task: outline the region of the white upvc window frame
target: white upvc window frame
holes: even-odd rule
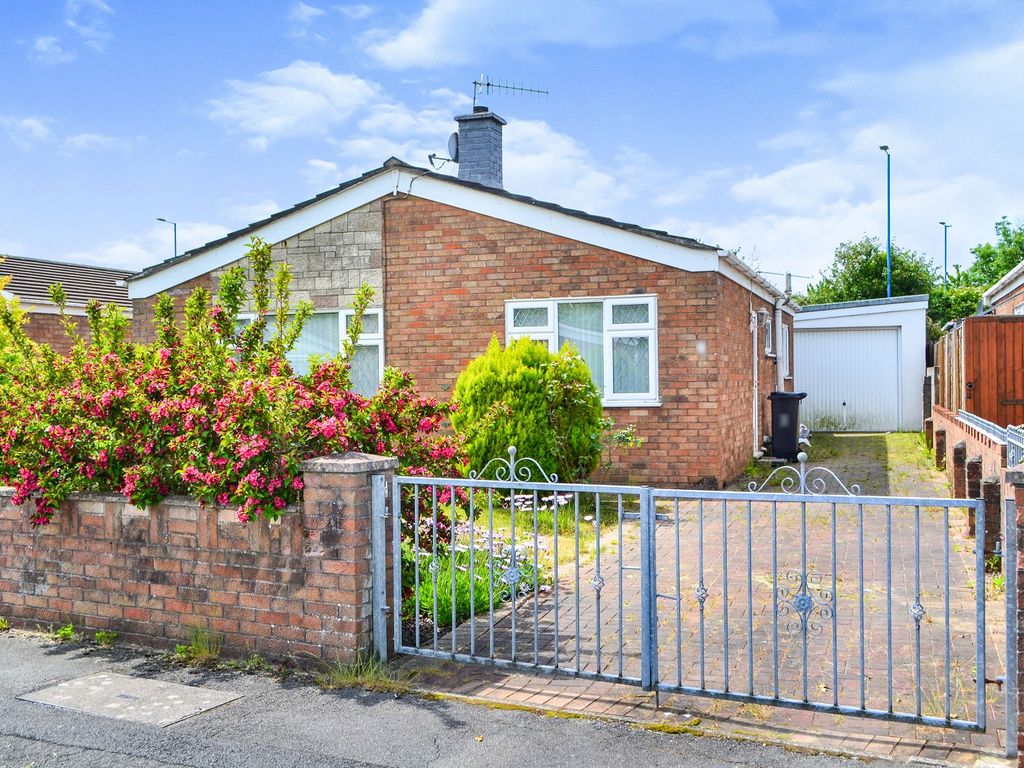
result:
[[[778,352],[777,360],[782,370],[783,379],[792,378],[791,366],[790,345],[790,327],[783,318],[781,325],[781,348]]]
[[[770,312],[764,315],[763,328],[765,336],[764,343],[764,354],[768,357],[776,357],[774,333],[774,321]]]
[[[1014,308],[1013,313],[1015,316],[1019,316],[1024,315],[1024,302],[1022,302],[1017,304]]]
[[[384,314],[383,307],[372,307],[365,310],[364,316],[373,315],[378,318],[378,332],[372,334],[362,331],[356,346],[379,346],[378,365],[378,386],[383,377],[385,352],[384,343]],[[312,313],[317,315],[332,314],[336,316],[339,324],[339,348],[335,354],[341,353],[341,346],[347,336],[347,329],[348,319],[356,313],[351,309],[317,309]],[[256,314],[252,312],[243,312],[238,314],[237,320],[248,324],[256,320]],[[272,312],[267,315],[268,325],[276,321],[276,313]]]
[[[604,391],[602,395],[602,404],[607,407],[656,407],[661,405],[659,384],[657,295],[649,294],[638,295],[590,297],[586,296],[536,300],[506,300],[505,305],[505,315],[506,343],[525,337],[544,342],[550,351],[557,352],[557,317],[558,305],[574,303],[601,303],[603,315],[602,346]],[[646,338],[648,342],[648,380],[650,388],[647,393],[620,393],[614,391],[613,347],[615,338]],[[644,323],[612,323],[614,306],[646,304],[648,308],[648,321]],[[513,323],[516,309],[545,307],[548,321],[543,325],[516,328]]]
[[[378,374],[377,378],[378,388],[383,378],[383,374],[385,366],[384,317],[383,307],[369,307],[364,312],[364,317],[371,316],[376,316],[378,329],[376,333],[366,333],[364,321],[364,330],[360,334],[356,345],[370,347],[375,346],[379,347],[378,362]],[[355,312],[351,309],[343,309],[339,311],[340,333],[340,340],[342,344],[347,336],[348,319],[354,316]]]

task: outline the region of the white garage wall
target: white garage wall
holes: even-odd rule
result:
[[[821,423],[843,430],[843,401],[847,402],[846,429],[919,431],[923,428],[922,393],[925,370],[927,295],[804,307],[794,318],[794,381],[796,390],[809,392],[800,416],[812,416]]]

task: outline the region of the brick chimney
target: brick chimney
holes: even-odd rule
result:
[[[505,120],[493,113],[485,106],[475,106],[473,113],[457,116],[459,144],[458,155],[458,178],[501,189],[502,185],[502,127],[506,124]]]

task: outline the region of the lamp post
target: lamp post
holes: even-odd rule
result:
[[[887,160],[886,164],[887,168],[887,225],[886,252],[887,298],[891,298],[892,294],[892,285],[891,240],[891,157],[888,145],[880,145],[879,149],[885,152]]]
[[[171,224],[173,227],[173,254],[175,258],[177,255],[177,223],[166,219],[159,216],[156,220],[162,222]]]
[[[948,230],[952,225],[942,221],[938,223],[944,228],[944,249],[943,272],[943,287],[945,288],[947,284],[948,264]]]

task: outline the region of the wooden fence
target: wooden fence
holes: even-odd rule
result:
[[[1013,424],[1024,424],[1024,316],[984,316],[966,318],[935,343],[935,402],[953,413],[963,410],[1004,427]]]

